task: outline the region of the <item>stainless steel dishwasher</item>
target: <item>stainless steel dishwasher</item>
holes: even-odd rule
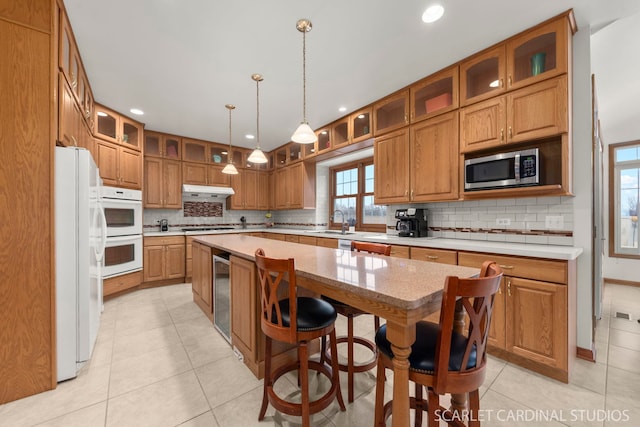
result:
[[[231,329],[230,296],[230,265],[228,253],[221,253],[213,256],[213,281],[214,303],[214,326],[223,336],[231,344]]]

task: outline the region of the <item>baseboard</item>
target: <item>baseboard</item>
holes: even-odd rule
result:
[[[576,354],[577,358],[578,358],[592,362],[596,363],[596,352],[595,345],[596,344],[592,343],[592,347],[591,349],[587,349],[579,347],[577,347],[577,351]]]
[[[640,282],[631,281],[619,279],[609,278],[603,278],[603,282],[606,284],[616,284],[623,285],[627,286],[640,287]]]

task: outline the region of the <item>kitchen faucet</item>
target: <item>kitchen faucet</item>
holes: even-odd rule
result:
[[[346,222],[344,212],[341,210],[335,210],[333,214],[335,220],[335,215],[336,213],[340,213],[342,217],[342,223],[341,230],[341,234],[346,234],[347,227],[348,227]]]

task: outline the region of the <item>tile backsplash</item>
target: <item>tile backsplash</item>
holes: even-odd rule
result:
[[[572,197],[561,197],[540,197],[446,202],[436,203],[389,205],[387,211],[387,232],[394,235],[396,221],[394,217],[396,209],[412,207],[426,209],[430,236],[456,239],[498,241],[507,242],[573,246],[574,209]],[[155,230],[161,218],[168,218],[170,227],[216,225],[241,226],[240,218],[245,216],[247,228],[259,228],[271,225],[282,228],[305,229],[320,229],[328,227],[329,217],[329,169],[324,167],[318,167],[316,173],[316,209],[275,211],[271,212],[271,218],[266,217],[267,211],[227,210],[224,202],[221,207],[221,216],[185,216],[185,210],[151,209],[144,209],[144,222],[145,230]],[[182,202],[203,202],[202,199],[185,197]]]

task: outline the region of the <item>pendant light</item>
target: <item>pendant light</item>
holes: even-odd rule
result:
[[[226,104],[225,106],[229,112],[229,148],[227,156],[228,157],[228,161],[227,165],[223,168],[222,173],[227,174],[234,175],[238,174],[238,170],[236,168],[233,164],[233,154],[231,142],[232,141],[231,126],[231,114],[232,110],[236,108],[233,104]]]
[[[267,158],[263,152],[260,147],[259,112],[259,82],[263,80],[263,76],[259,74],[252,74],[251,78],[256,82],[256,137],[257,141],[256,143],[256,147],[247,159],[247,161],[254,163],[261,164],[269,162]]]
[[[298,31],[302,32],[303,36],[303,120],[294,133],[291,138],[291,140],[297,143],[306,144],[316,143],[317,137],[315,133],[308,123],[306,116],[306,33],[312,29],[312,24],[310,20],[306,19],[301,19],[297,21],[296,27]]]

